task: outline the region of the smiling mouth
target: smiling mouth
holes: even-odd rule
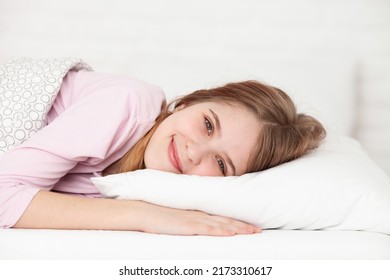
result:
[[[180,161],[178,156],[176,146],[174,142],[174,138],[172,136],[172,139],[169,145],[168,150],[168,156],[169,160],[172,165],[179,173],[183,173],[180,165]]]

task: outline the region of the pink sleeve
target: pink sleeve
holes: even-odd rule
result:
[[[67,94],[73,99],[71,103],[57,118],[21,145],[9,151],[0,157],[0,228],[12,227],[21,216],[36,193],[40,190],[51,190],[59,180],[77,165],[86,172],[90,172],[97,168],[104,168],[105,161],[127,145],[135,143],[153,124],[160,110],[164,97],[162,92],[159,88],[128,78],[95,73],[79,72],[75,77],[74,85],[71,92],[61,92],[62,95]],[[63,101],[68,98],[62,96]]]

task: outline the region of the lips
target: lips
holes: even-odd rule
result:
[[[168,150],[168,157],[170,162],[175,169],[180,173],[182,173],[181,163],[177,153],[177,149],[174,140],[173,136],[172,139],[169,145]]]

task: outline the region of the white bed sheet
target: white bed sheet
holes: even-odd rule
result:
[[[137,232],[101,231],[8,229],[0,230],[0,259],[73,259],[77,260],[86,259],[97,260],[101,259],[166,260],[238,259],[365,259],[390,259],[390,236],[379,233],[352,231],[315,231],[267,230],[255,235],[242,235],[231,237],[179,236],[160,235]]]

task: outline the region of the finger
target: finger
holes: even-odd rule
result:
[[[211,216],[210,218],[210,222],[217,223],[219,223],[221,227],[222,226],[226,227],[231,230],[237,233],[238,234],[248,234],[257,233],[261,232],[261,228],[255,225],[244,222],[230,218],[226,217],[218,216]]]
[[[229,227],[225,225],[219,224],[200,224],[199,227],[199,233],[197,233],[201,235],[216,236],[233,236],[237,234],[236,230],[232,229]]]

